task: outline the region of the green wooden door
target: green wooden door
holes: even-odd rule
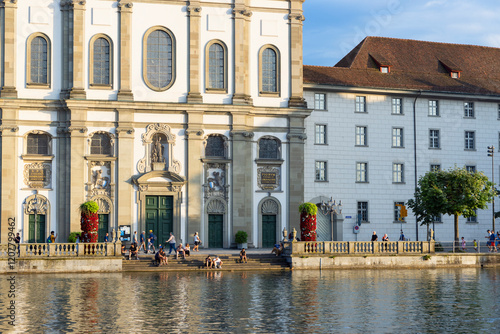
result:
[[[98,227],[98,242],[104,242],[104,238],[107,232],[109,232],[109,215],[107,214],[99,214],[98,217],[99,224]]]
[[[29,242],[32,243],[36,242],[41,243],[45,243],[48,236],[49,235],[45,236],[46,230],[45,220],[46,216],[44,215],[37,214],[36,217],[36,241],[35,238],[35,215],[30,213],[29,218]]]
[[[208,243],[209,248],[223,248],[223,214],[209,214],[209,224],[208,228],[209,234],[209,245]]]
[[[262,215],[262,247],[265,248],[272,248],[276,242],[276,215]]]
[[[173,196],[146,196],[146,218],[145,223],[146,239],[149,235],[151,229],[157,237],[155,244],[156,249],[161,244],[168,240],[170,232],[173,232]]]

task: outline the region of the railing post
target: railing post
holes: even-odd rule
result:
[[[431,240],[430,243],[429,252],[431,253],[435,253],[435,240]]]
[[[348,252],[346,253],[350,254],[354,254],[355,252],[355,247],[354,249],[355,242],[351,241],[349,241],[348,244]]]
[[[372,251],[375,255],[375,253],[379,253],[379,242],[377,241],[373,241],[372,244]]]
[[[27,245],[25,244],[19,244],[19,257],[26,257],[26,251]]]
[[[401,241],[398,241],[397,244],[397,254],[401,254],[404,253],[404,245],[403,243],[405,242]]]

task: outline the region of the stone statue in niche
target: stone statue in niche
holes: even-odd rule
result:
[[[213,177],[209,177],[208,179],[208,183],[210,191],[217,190],[221,190],[224,186],[224,172],[222,172],[214,171],[212,174]]]
[[[103,177],[102,174],[102,170],[100,169],[98,170],[93,171],[93,180],[94,188],[97,189],[104,189],[108,186],[109,182],[109,178],[107,177]]]
[[[160,136],[157,136],[155,142],[153,143],[151,161],[154,162],[159,162],[164,163],[165,161],[164,152],[164,148],[161,142],[161,140]]]

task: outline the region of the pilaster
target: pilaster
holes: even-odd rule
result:
[[[234,236],[237,230],[242,230],[248,232],[248,243],[256,247],[258,243],[256,237],[253,233],[253,216],[254,212],[253,207],[253,192],[252,172],[254,164],[252,160],[253,156],[252,151],[254,133],[247,130],[247,116],[233,113],[233,128],[230,134],[232,138],[232,199],[232,222],[231,241],[234,242]]]
[[[120,14],[120,23],[119,21],[120,29],[119,31],[120,35],[119,66],[120,76],[119,89],[117,99],[119,101],[133,101],[134,97],[131,88],[131,76],[132,67],[131,63],[132,57],[132,13],[133,3],[129,1],[120,1],[118,7]]]
[[[3,27],[4,34],[3,39],[0,44],[3,49],[3,74],[2,82],[3,82],[0,92],[0,98],[17,98],[16,79],[16,38],[17,30],[16,32],[17,22],[17,0],[4,0],[0,2],[0,8],[2,8],[3,14]]]
[[[300,231],[300,216],[298,208],[300,204],[304,202],[304,142],[307,138],[304,125],[304,117],[299,117],[289,116],[289,131],[287,138],[289,142],[288,149],[288,159],[294,162],[288,164],[289,185],[288,198],[288,212],[289,226],[287,226],[287,230],[293,230],[293,227]]]
[[[19,154],[17,142],[19,129],[15,120],[18,120],[18,109],[4,109],[1,110],[2,125],[0,125],[1,143],[0,147],[1,157],[0,163],[1,167],[1,180],[0,184],[1,192],[0,202],[1,218],[0,242],[4,244],[8,243],[8,218],[21,219],[16,216],[18,206],[17,201],[18,183],[17,185],[18,159]],[[19,220],[16,225],[19,226]]]
[[[291,70],[290,78],[291,84],[291,93],[289,101],[289,107],[300,107],[305,108],[307,105],[303,96],[303,22],[305,19],[303,15],[302,6],[303,0],[291,0],[291,5],[289,17],[290,31],[290,48]]]
[[[114,228],[118,230],[118,224],[131,224],[132,210],[132,197],[134,193],[133,185],[130,181],[130,176],[135,174],[134,171],[134,136],[133,119],[134,115],[132,109],[118,109],[118,126],[116,129],[117,142],[118,170],[116,181],[117,187],[116,205],[117,217]]]
[[[200,37],[201,25],[201,12],[202,10],[200,2],[196,0],[194,1],[189,1],[189,5],[187,9],[189,17],[189,74],[188,76],[189,80],[189,92],[187,98],[187,103],[202,103],[203,99],[200,90],[201,77],[202,77],[200,61],[201,55]]]
[[[252,105],[253,103],[250,92],[251,85],[249,71],[250,36],[250,22],[252,14],[249,5],[249,0],[235,0],[233,12],[234,24],[234,74],[235,78],[234,87],[233,104],[244,105]]]
[[[59,240],[66,240],[71,232],[70,200],[71,196],[70,192],[71,188],[70,186],[71,168],[71,140],[68,128],[68,124],[69,111],[65,108],[61,108],[58,112],[58,119],[59,125],[57,129],[57,141],[55,159],[55,167],[58,177],[54,180],[56,192],[57,210],[55,211],[57,226],[57,232],[61,239]]]
[[[187,184],[187,193],[189,205],[187,209],[187,240],[191,241],[195,231],[202,231],[202,223],[203,193],[202,185],[203,183],[203,166],[200,157],[203,156],[202,147],[202,142],[204,133],[203,128],[203,112],[197,111],[188,111],[188,127],[185,132],[187,139],[187,178],[189,181]]]

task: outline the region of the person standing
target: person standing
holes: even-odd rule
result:
[[[170,232],[170,236],[166,243],[168,243],[170,248],[169,249],[169,255],[170,255],[172,251],[176,252],[176,248],[175,246],[176,242],[175,237],[172,232]]]
[[[145,235],[145,231],[142,231],[142,232],[140,236],[140,245],[139,250],[142,249],[143,249],[144,252],[147,253],[147,251],[145,243],[145,239],[146,239]]]
[[[497,250],[495,244],[496,235],[495,237],[495,231],[491,231],[490,238],[489,238],[491,246],[491,251],[496,252],[497,252]]]
[[[132,242],[137,244],[138,243],[137,236],[137,231],[134,231],[134,236],[133,234]]]
[[[371,238],[372,243],[374,241],[378,241],[378,237],[375,230],[374,232],[373,230],[373,234]]]
[[[201,243],[198,233],[199,232],[195,232],[194,237],[194,244],[193,251],[199,251],[199,246]]]
[[[405,237],[403,232],[401,229],[401,233],[400,236],[399,241],[405,241]]]
[[[106,234],[104,238],[104,242],[107,243],[109,242],[109,234],[107,231]]]
[[[50,243],[55,243],[56,237],[57,239],[57,233],[56,235],[54,231],[51,231],[50,238]]]
[[[465,241],[464,237],[461,238],[461,242],[462,250],[465,251],[466,251],[466,239]]]
[[[382,237],[382,241],[389,241],[389,238],[387,234],[384,234],[383,239]]]

